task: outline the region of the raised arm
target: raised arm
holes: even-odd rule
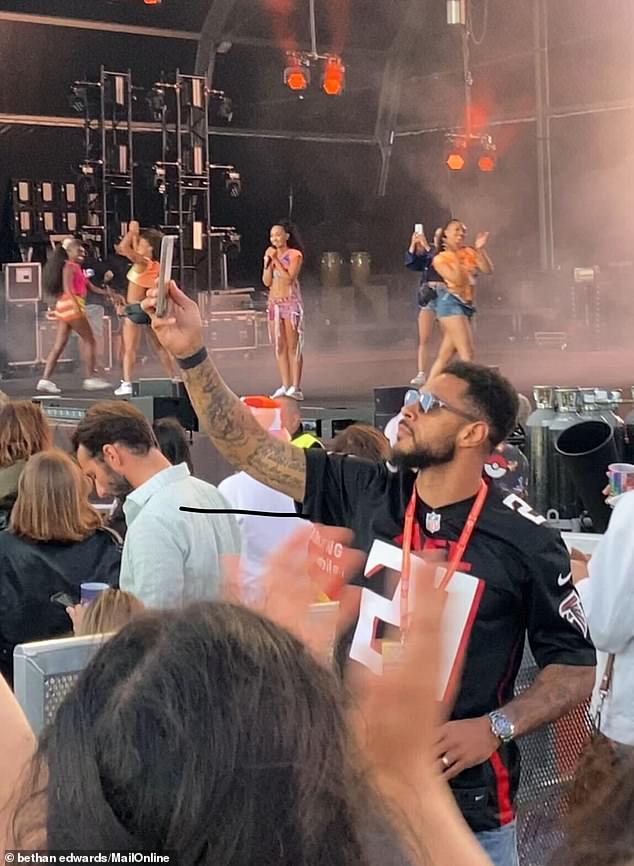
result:
[[[306,475],[306,458],[303,450],[273,437],[264,430],[246,407],[224,382],[213,362],[206,354],[202,334],[202,324],[198,306],[171,282],[168,315],[162,319],[156,319],[155,312],[157,289],[150,290],[142,306],[152,319],[152,326],[161,344],[179,360],[196,358],[197,362],[183,370],[183,378],[193,406],[203,429],[219,452],[238,470],[243,470],[262,483],[287,495],[297,501],[304,500]]]
[[[127,233],[116,247],[116,253],[127,258],[134,264],[145,264],[147,260],[136,251],[136,246],[139,236],[140,227],[138,221],[130,221]]]
[[[475,243],[476,263],[479,270],[485,274],[492,274],[494,269],[493,264],[486,250],[486,246],[489,236],[489,232],[481,232],[477,235]]]

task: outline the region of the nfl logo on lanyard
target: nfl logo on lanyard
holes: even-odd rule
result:
[[[435,534],[440,530],[441,522],[441,515],[437,513],[432,511],[426,515],[425,524],[426,530],[431,534]]]

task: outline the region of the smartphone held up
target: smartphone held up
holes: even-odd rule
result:
[[[168,291],[172,273],[173,260],[176,237],[173,235],[168,235],[163,237],[161,245],[159,275],[157,288],[158,292],[156,308],[156,316],[163,319],[166,316],[168,303]]]

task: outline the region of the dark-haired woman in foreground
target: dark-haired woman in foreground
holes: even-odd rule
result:
[[[262,281],[269,290],[268,310],[269,332],[274,348],[282,385],[271,395],[274,399],[284,396],[300,401],[304,399],[301,387],[303,364],[304,311],[299,280],[304,258],[302,244],[295,225],[285,220],[271,227],[270,244],[264,256]]]
[[[96,341],[85,311],[88,280],[81,267],[85,257],[85,253],[82,244],[74,238],[69,238],[55,248],[44,268],[43,277],[43,286],[49,297],[56,300],[54,315],[58,323],[56,340],[48,356],[43,374],[37,385],[37,391],[58,394],[62,391],[51,379],[58,361],[66,347],[72,330],[80,337],[85,366],[85,376],[82,387],[87,390],[97,390],[110,388],[109,383],[96,376]],[[91,290],[103,295],[103,290],[91,284]]]
[[[146,851],[159,855],[172,851],[181,866],[454,866],[491,866],[463,821],[448,787],[434,765],[434,739],[438,720],[435,693],[441,601],[433,588],[420,589],[425,603],[416,611],[403,659],[382,678],[369,675],[353,720],[346,717],[340,683],[297,638],[271,620],[242,607],[221,603],[196,605],[185,610],[150,613],[134,619],[98,651],[43,736],[17,812],[7,844],[9,848]],[[10,697],[0,686],[0,719],[13,717],[8,735],[14,743],[21,724]],[[305,537],[276,552],[284,583],[299,548],[306,550]],[[294,623],[305,622],[304,588],[285,602],[285,619]],[[10,794],[21,765],[13,754],[8,773],[0,775],[0,803]],[[22,763],[30,758],[28,737],[23,736]]]

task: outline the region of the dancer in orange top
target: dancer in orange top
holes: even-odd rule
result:
[[[127,300],[128,304],[138,304],[145,298],[147,291],[155,286],[159,273],[160,248],[163,235],[156,229],[140,229],[138,221],[131,221],[127,233],[117,247],[117,252],[131,261],[132,265],[128,273],[128,285]],[[175,368],[171,356],[158,342],[152,329],[135,323],[126,317],[123,322],[123,355],[122,359],[123,375],[120,387],[113,392],[118,396],[130,396],[132,392],[132,378],[143,326],[159,357],[162,367],[169,378],[176,378]]]
[[[466,228],[460,220],[451,219],[443,230],[441,240],[442,250],[433,258],[433,267],[442,278],[446,288],[437,289],[436,313],[442,332],[442,340],[437,357],[430,372],[429,379],[439,374],[447,365],[455,353],[461,360],[472,361],[474,354],[472,331],[470,321],[475,312],[474,293],[477,273],[491,274],[493,270],[493,265],[485,249],[489,235],[487,231],[478,233],[473,248],[464,244]]]

